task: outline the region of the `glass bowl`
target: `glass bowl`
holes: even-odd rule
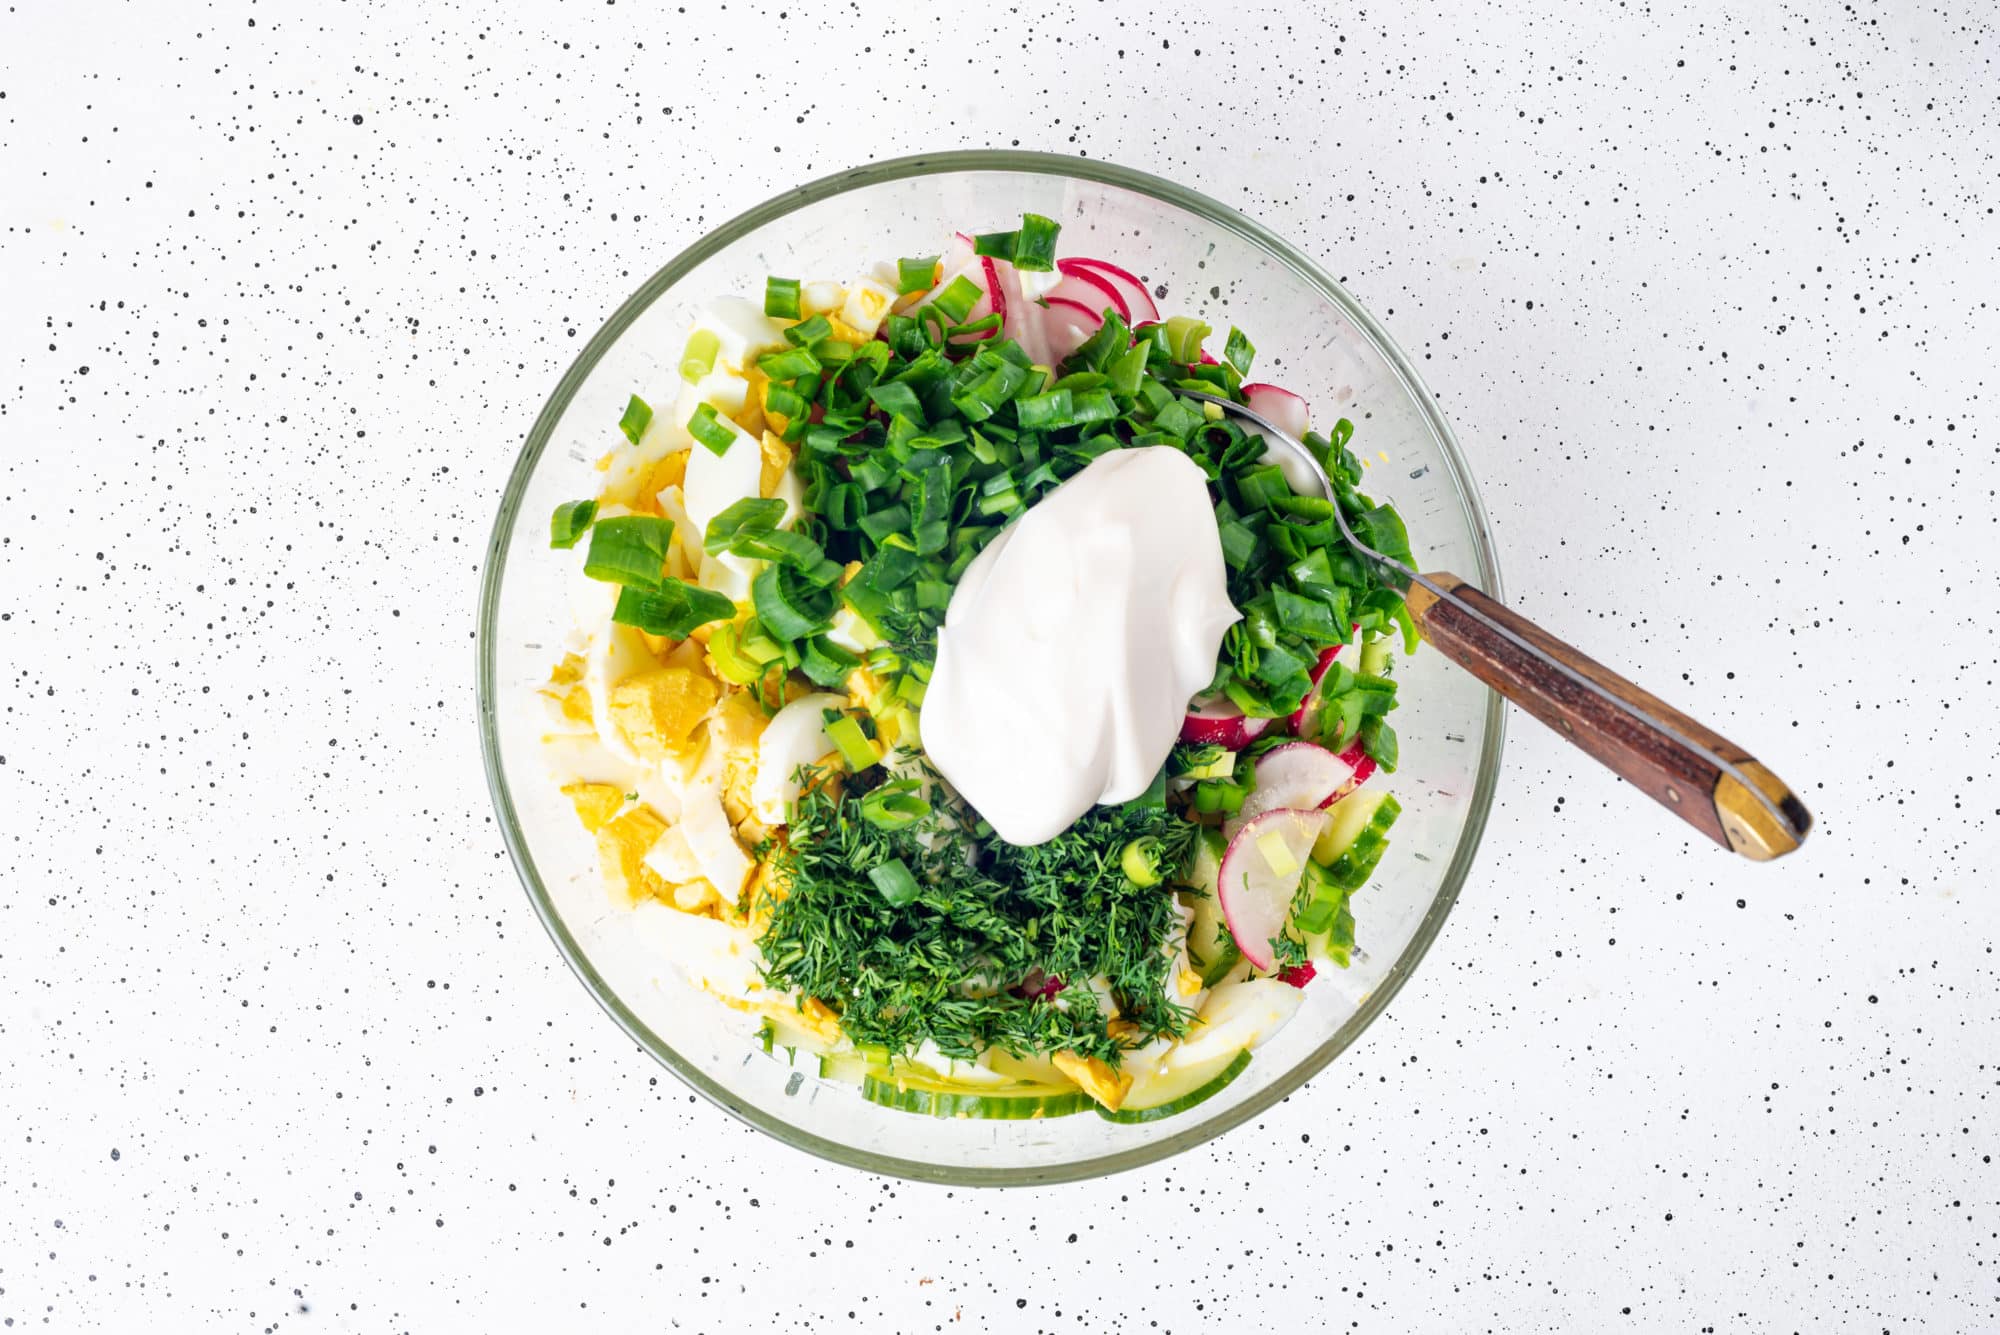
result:
[[[872,1171],[959,1185],[1017,1185],[1088,1177],[1141,1165],[1201,1145],[1295,1092],[1368,1028],[1416,966],[1447,917],[1474,857],[1499,772],[1503,727],[1499,701],[1470,676],[1423,652],[1399,664],[1401,768],[1390,780],[1405,809],[1375,880],[1354,899],[1359,950],[1348,970],[1323,969],[1296,1016],[1225,1090],[1182,1115],[1146,1125],[1117,1125],[1090,1113],[1036,1121],[939,1120],[873,1106],[851,1086],[819,1080],[814,1062],[764,1054],[754,1037],[756,1021],[689,987],[647,944],[628,910],[609,902],[588,837],[539,756],[545,714],[535,694],[559,654],[569,615],[565,584],[574,562],[548,548],[548,516],[559,502],[597,493],[593,462],[614,444],[628,394],[670,403],[682,344],[697,303],[721,293],[760,293],[767,274],[846,278],[874,259],[936,251],[952,230],[1000,230],[1030,210],[1060,221],[1062,254],[1104,257],[1142,276],[1164,310],[1243,328],[1259,348],[1254,375],[1304,395],[1322,427],[1343,415],[1355,422],[1354,449],[1370,464],[1364,488],[1401,509],[1423,568],[1461,571],[1497,597],[1501,584],[1475,486],[1437,404],[1379,324],[1307,255],[1240,214],[1180,186],[1107,164],[1041,154],[980,151],[904,157],[815,181],[726,222],[658,270],[589,340],[532,427],[502,496],[484,570],[478,640],[479,719],[488,783],[508,849],[534,908],[583,985],[637,1043],[714,1104],[800,1150]]]

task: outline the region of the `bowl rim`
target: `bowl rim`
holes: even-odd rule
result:
[[[1316,262],[1256,221],[1197,192],[1140,171],[1099,160],[1020,150],[958,150],[927,153],[874,162],[813,180],[755,206],[714,228],[667,262],[616,309],[576,356],[537,416],[508,477],[486,550],[475,643],[478,722],[486,782],[510,860],[541,922],[579,981],[627,1035],[693,1090],[727,1113],[794,1148],[839,1164],[916,1181],[955,1186],[1024,1186],[1076,1181],[1137,1168],[1196,1147],[1263,1113],[1301,1087],[1355,1041],[1386,1008],[1426,954],[1454,905],[1477,852],[1495,794],[1504,742],[1504,711],[1500,697],[1489,691],[1474,792],[1443,879],[1413,936],[1377,987],[1333,1035],[1265,1089],[1243,1103],[1126,1150],[1044,1167],[989,1168],[936,1164],[861,1151],[739,1102],[724,1088],[687,1061],[630,1010],[595,969],[557,912],[521,831],[500,758],[497,722],[495,632],[505,557],[530,477],[575,393],[613,344],[653,302],[707,258],[746,235],[803,207],[859,188],[909,178],[965,172],[1008,172],[1069,177],[1126,190],[1170,204],[1235,234],[1304,277],[1333,302],[1384,358],[1438,440],[1472,538],[1480,585],[1498,599],[1503,592],[1489,524],[1472,475],[1448,421],[1403,351],[1357,300]]]

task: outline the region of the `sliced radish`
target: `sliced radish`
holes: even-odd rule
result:
[[[1102,318],[1078,301],[1052,295],[1044,299],[1046,309],[1042,320],[1043,328],[1051,355],[1057,363],[1068,357],[1102,326]]]
[[[1154,300],[1142,282],[1127,270],[1102,260],[1079,258],[1068,262],[1096,273],[1114,287],[1124,299],[1129,320],[1151,322],[1158,322],[1161,318]]]
[[[1328,818],[1324,811],[1270,810],[1243,825],[1231,841],[1222,861],[1217,894],[1230,932],[1246,960],[1259,970],[1270,970],[1274,963],[1272,940],[1282,931],[1311,849]]]
[[[1130,322],[1131,310],[1118,286],[1088,265],[1069,259],[1057,260],[1057,271],[1063,275],[1063,281],[1047,295],[1051,298],[1062,297],[1080,302],[1094,313],[1100,314],[1107,308],[1116,309],[1121,317]]]
[[[1321,651],[1317,662],[1310,672],[1312,686],[1299,708],[1289,716],[1288,727],[1294,735],[1305,737],[1304,729],[1310,713],[1318,703],[1320,696],[1319,688],[1321,683],[1343,646],[1335,645]]]
[[[1291,437],[1302,438],[1308,428],[1307,406],[1304,400],[1291,392],[1266,383],[1252,383],[1243,386],[1245,406]]]
[[[1052,353],[1043,317],[1046,313],[1039,304],[1027,298],[1020,284],[1020,275],[1009,261],[988,259],[985,264],[1002,317],[1002,333],[1015,341],[1034,364],[1052,367],[1057,359]]]
[[[1205,365],[1218,365],[1219,361],[1204,349],[1198,349],[1199,357],[1199,363]]]
[[[1343,784],[1324,805],[1328,806],[1355,791],[1374,773],[1377,767],[1375,760],[1367,755],[1360,740],[1356,737],[1337,757],[1352,768],[1352,777]]]
[[[1280,809],[1313,810],[1327,806],[1353,775],[1353,767],[1326,748],[1310,742],[1292,742],[1275,748],[1256,759],[1254,785],[1239,812],[1224,824],[1225,837],[1233,839],[1236,832],[1265,812]]]
[[[974,239],[968,234],[961,232],[954,232],[941,258],[942,272],[948,275],[962,270],[974,261]]]
[[[1264,733],[1274,723],[1275,719],[1247,717],[1224,696],[1205,700],[1198,697],[1191,705],[1181,727],[1180,740],[1195,745],[1219,744],[1232,751],[1239,750]]]

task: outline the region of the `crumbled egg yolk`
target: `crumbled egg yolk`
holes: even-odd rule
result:
[[[683,449],[670,453],[655,466],[648,483],[642,490],[646,496],[652,497],[669,487],[678,487],[684,484],[689,452]]]
[[[586,832],[596,833],[614,818],[624,803],[624,793],[615,785],[578,782],[564,786],[560,791],[570,799]]]
[[[631,676],[613,687],[609,698],[612,722],[635,752],[643,758],[656,761],[665,759],[685,748],[690,734],[714,705],[720,692],[715,682],[698,671],[684,667],[664,667]]]
[[[569,721],[589,726],[593,723],[589,692],[583,681],[585,665],[582,656],[569,652],[553,670],[541,694],[556,703],[563,718]]]
[[[1183,968],[1178,971],[1175,982],[1177,992],[1184,998],[1194,996],[1202,990],[1203,985],[1201,976],[1190,969]]]
[[[1114,1070],[1101,1059],[1086,1057],[1073,1052],[1056,1052],[1052,1058],[1054,1065],[1089,1096],[1109,1111],[1117,1111],[1132,1086],[1134,1076]]]
[[[760,442],[762,461],[760,472],[759,491],[761,497],[768,498],[773,496],[793,462],[793,451],[780,437],[766,429],[762,434]]]
[[[644,855],[666,831],[666,823],[651,807],[641,804],[607,821],[596,830],[600,864],[610,889],[634,902],[647,897],[668,898],[668,888],[658,874],[643,865]]]

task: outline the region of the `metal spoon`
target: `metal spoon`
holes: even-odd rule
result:
[[[1245,406],[1219,396],[1181,391],[1216,405],[1310,468],[1349,547],[1402,591],[1419,632],[1433,647],[1649,795],[1714,841],[1754,860],[1769,860],[1798,848],[1812,826],[1812,817],[1798,797],[1749,753],[1528,621],[1452,573],[1422,574],[1368,546],[1351,529],[1323,467],[1306,446]]]

